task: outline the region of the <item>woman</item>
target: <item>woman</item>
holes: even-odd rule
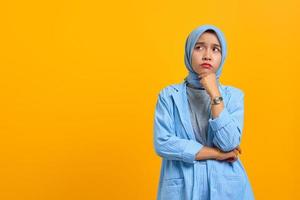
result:
[[[230,86],[224,86],[219,81],[226,54],[226,42],[223,33],[216,27],[212,25],[203,25],[193,30],[187,38],[185,46],[185,64],[189,73],[182,83],[170,85],[160,91],[155,109],[154,130],[154,145],[156,153],[162,158],[161,172],[157,196],[157,200],[252,200],[254,197],[249,180],[238,156],[241,152],[240,144],[243,126],[244,110],[244,94],[240,89]]]

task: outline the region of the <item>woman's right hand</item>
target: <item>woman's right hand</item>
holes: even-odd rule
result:
[[[222,161],[233,162],[237,160],[238,159],[238,155],[241,153],[241,149],[239,146],[237,147],[233,150],[228,152],[225,152],[219,151],[218,155],[216,156],[216,160]]]

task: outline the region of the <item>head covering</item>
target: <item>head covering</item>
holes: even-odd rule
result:
[[[220,42],[221,48],[221,54],[222,56],[220,65],[216,73],[217,80],[220,77],[222,70],[227,51],[227,47],[225,38],[221,30],[216,27],[217,26],[211,25],[203,25],[194,29],[188,36],[186,40],[185,47],[185,52],[184,59],[185,65],[187,68],[189,72],[188,76],[185,79],[187,82],[198,88],[202,88],[200,81],[201,78],[197,77],[200,76],[193,70],[192,65],[192,53],[195,45],[201,34],[208,30],[214,30]]]

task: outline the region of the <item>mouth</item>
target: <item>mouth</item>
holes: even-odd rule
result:
[[[202,66],[204,68],[211,69],[212,67],[213,66],[207,63],[204,63],[199,66]]]

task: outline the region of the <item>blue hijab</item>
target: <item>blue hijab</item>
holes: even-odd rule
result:
[[[226,58],[227,49],[226,41],[222,31],[213,25],[202,25],[193,30],[188,36],[186,40],[185,47],[185,52],[184,59],[185,65],[187,68],[189,72],[188,76],[185,79],[187,82],[198,88],[203,88],[201,85],[199,75],[193,70],[192,65],[192,53],[195,45],[201,34],[208,30],[212,30],[215,31],[220,42],[221,48],[221,54],[222,56],[220,65],[216,73],[217,81],[219,85],[219,78],[221,74],[225,58]]]

